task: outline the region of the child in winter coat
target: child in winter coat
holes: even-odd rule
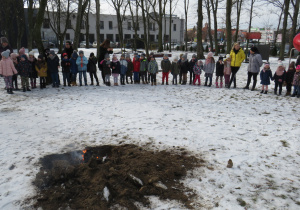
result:
[[[134,84],[139,84],[140,82],[139,78],[140,66],[140,62],[139,57],[137,54],[134,58],[133,62],[132,60],[133,66],[134,82]]]
[[[26,55],[22,55],[21,58],[20,62],[18,64],[19,75],[21,76],[21,80],[23,92],[30,91],[31,91],[29,87],[29,77],[31,69],[31,65],[29,61],[28,60]]]
[[[0,62],[0,76],[1,74],[4,78],[5,83],[8,95],[9,94],[13,94],[12,79],[12,77],[13,75],[18,73],[17,70],[16,70],[12,60],[9,58],[10,50],[7,50],[1,53],[2,59]]]
[[[172,83],[173,85],[177,85],[177,77],[179,73],[179,69],[178,58],[179,57],[175,56],[173,62],[172,60],[171,69],[171,73],[173,76]]]
[[[158,72],[158,65],[154,57],[155,56],[151,57],[151,59],[148,65],[148,70],[150,74],[151,82],[151,86],[156,85],[156,75]]]
[[[127,62],[125,58],[125,54],[122,54],[120,60],[120,83],[121,85],[125,85],[125,78],[127,70]]]
[[[76,63],[76,61],[78,57],[78,55],[76,51],[74,51],[70,59],[71,67],[71,79],[72,83],[71,81],[72,86],[77,86],[76,80],[78,71],[78,67]]]
[[[192,85],[194,80],[195,80],[195,78],[194,69],[193,71],[195,64],[196,66],[197,61],[197,57],[195,53],[194,55],[193,53],[192,58],[189,63],[190,80],[190,85]]]
[[[118,86],[118,79],[120,72],[120,64],[119,60],[118,60],[116,55],[113,55],[112,61],[111,64],[112,74],[114,81],[114,86]]]
[[[67,82],[69,87],[70,85],[71,87],[70,80],[70,75],[71,63],[69,59],[68,60],[68,55],[67,53],[63,53],[63,58],[61,62],[63,77],[63,82],[65,87]]]
[[[161,60],[162,76],[162,85],[164,85],[164,81],[166,78],[166,85],[168,85],[168,79],[169,73],[171,70],[171,63],[169,59],[168,60],[168,56],[169,55],[165,54],[162,61]]]
[[[289,68],[287,72],[286,71],[286,76],[285,80],[286,86],[287,91],[285,96],[287,96],[291,95],[291,89],[293,81],[294,75],[296,71],[295,66],[295,62],[291,62],[291,65],[290,63]]]
[[[272,75],[272,70],[271,72],[269,63],[265,63],[264,67],[260,74],[261,83],[262,85],[262,89],[261,93],[267,94],[268,90],[268,85],[270,85],[270,80],[273,80]]]
[[[35,68],[37,72],[39,77],[40,77],[40,89],[46,88],[46,84],[47,70],[47,64],[45,60],[44,59],[43,55],[39,55],[38,58],[37,62],[36,63]]]
[[[147,78],[147,74],[148,62],[145,56],[145,54],[141,54],[140,65],[140,75],[142,79],[143,84],[148,84]]]
[[[17,77],[18,79],[18,74],[14,74],[12,77],[12,88],[15,90],[21,90],[18,88],[18,84]],[[17,57],[18,57],[16,53],[11,53],[10,56],[11,60],[12,59],[15,69],[18,71],[17,67],[18,63]]]
[[[79,57],[77,58],[76,63],[78,67],[79,77],[79,82],[81,87],[82,85],[82,75],[84,78],[84,82],[86,87],[87,85],[87,74],[86,76],[87,68],[88,61],[87,59],[84,55],[84,53],[81,49],[81,51],[79,51]]]
[[[34,56],[34,52],[32,51],[30,51],[28,55],[29,55],[28,60],[31,64],[32,70],[31,68],[30,75],[30,80],[32,89],[36,88],[36,78],[38,78],[37,73],[35,69],[35,65],[37,60]]]
[[[216,64],[216,87],[219,88],[218,80],[220,77],[220,88],[224,87],[223,86],[223,83],[224,69],[223,57],[221,56],[220,56],[217,63]]]
[[[198,83],[199,87],[201,85],[201,81],[200,76],[202,72],[203,66],[203,62],[200,60],[198,60],[196,65],[194,65],[193,69],[194,75],[195,73],[195,78],[193,82],[193,86],[194,84],[195,86],[198,79]]]
[[[182,76],[182,81],[181,85],[186,85],[187,81],[187,73],[189,69],[189,64],[187,59],[187,55],[185,54],[183,55],[182,55],[179,63],[180,69],[180,73]]]
[[[297,65],[295,74],[294,75],[293,82],[294,90],[292,96],[293,97],[297,96],[297,98],[300,98],[300,65]]]
[[[226,58],[224,62],[224,73],[225,83],[225,87],[228,88],[230,80],[231,70],[231,58],[229,54],[228,55],[227,53]]]
[[[110,86],[110,82],[111,70],[111,63],[109,54],[107,54],[106,53],[105,58],[102,63],[103,71],[103,72],[105,76],[105,82],[106,86]]]
[[[279,91],[278,96],[281,95],[282,91],[282,87],[284,80],[285,82],[286,72],[282,62],[280,61],[279,60],[278,65],[279,65],[275,73],[274,74],[273,78],[275,82],[274,94],[278,95],[277,94],[277,91],[279,85]]]
[[[126,79],[126,83],[129,84],[128,80],[128,76],[131,80],[131,84],[133,84],[133,78],[132,80],[133,73],[133,69],[134,67],[132,62],[130,58],[130,54],[127,54],[126,57],[127,64]]]
[[[90,54],[90,55],[87,66],[87,72],[89,72],[91,81],[91,85],[94,85],[93,80],[93,78],[94,76],[97,83],[96,87],[97,86],[99,86],[99,81],[97,75],[97,69],[96,65],[97,63],[97,59],[94,54],[93,52],[91,53]]]
[[[205,71],[205,75],[206,79],[205,80],[205,85],[203,86],[206,86],[211,87],[212,83],[212,79],[214,71],[215,65],[215,61],[213,57],[213,53],[211,52],[209,52],[205,61],[204,67],[203,70]],[[207,86],[208,78],[210,81],[210,82]]]
[[[57,88],[59,87],[59,83],[58,70],[60,67],[59,63],[59,59],[58,57],[52,49],[49,54],[49,56],[47,60],[47,70],[50,74],[52,79],[52,87],[56,87]]]

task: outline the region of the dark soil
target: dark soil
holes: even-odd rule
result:
[[[52,155],[47,156],[41,159],[42,166],[33,183],[39,188],[39,194],[34,198],[36,201],[34,208],[42,207],[44,210],[51,209],[99,209],[103,210],[108,209],[138,209],[136,203],[149,208],[149,201],[147,197],[152,195],[157,196],[163,200],[176,200],[182,203],[186,208],[193,209],[191,205],[194,195],[192,191],[184,187],[179,181],[186,176],[187,171],[202,165],[203,161],[196,158],[190,155],[183,149],[171,151],[150,151],[134,145],[123,145],[121,146],[105,146],[86,148],[86,153],[82,159],[83,151],[77,151],[64,154]]]

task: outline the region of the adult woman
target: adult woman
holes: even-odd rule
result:
[[[263,64],[261,55],[260,55],[258,50],[255,46],[250,49],[249,62],[248,69],[248,78],[246,86],[245,85],[244,89],[249,89],[249,86],[251,81],[251,77],[253,77],[253,85],[251,90],[252,92],[255,88],[257,81],[257,76],[260,70],[260,68],[262,65]]]
[[[234,88],[236,88],[236,74],[238,71],[241,65],[241,64],[245,58],[245,54],[241,47],[240,47],[239,43],[234,43],[234,45],[230,53],[231,61],[231,69],[232,73],[229,85],[228,86],[229,89],[231,85],[233,81],[234,83]]]
[[[100,46],[99,54],[98,67],[100,69],[103,81],[104,84],[105,82],[105,75],[103,74],[101,62],[104,60],[106,54],[112,54],[113,52],[113,48],[110,47],[110,40],[108,39],[106,39]]]

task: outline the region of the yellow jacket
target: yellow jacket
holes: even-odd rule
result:
[[[238,53],[235,53],[232,49],[230,52],[231,62],[231,66],[236,67],[240,67],[242,62],[243,62],[245,58],[245,54],[243,50],[240,47],[240,51],[239,49]]]
[[[35,68],[38,73],[38,76],[41,77],[47,77],[47,63],[45,63],[41,66],[40,70],[37,66],[36,64],[35,67]]]

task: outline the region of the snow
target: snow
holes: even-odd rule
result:
[[[105,186],[105,188],[103,190],[103,195],[107,202],[108,200],[109,202],[109,197],[110,193],[108,188]]]
[[[4,89],[0,95],[0,134],[1,138],[0,169],[0,209],[19,209],[29,205],[25,200],[35,194],[36,190],[32,183],[40,167],[38,159],[49,154],[80,150],[88,146],[112,144],[136,144],[145,148],[162,150],[174,147],[184,147],[197,157],[201,157],[206,161],[205,166],[191,171],[182,183],[196,192],[197,196],[193,203],[200,208],[227,209],[245,209],[239,204],[238,199],[245,201],[247,209],[299,209],[300,202],[299,149],[299,103],[300,99],[273,95],[274,82],[269,86],[270,90],[266,96],[259,93],[259,84],[256,91],[242,90],[246,83],[248,64],[243,63],[237,75],[237,89],[217,89],[214,85],[210,88],[201,86],[160,86],[161,72],[158,77],[159,86],[141,85],[129,85],[114,87],[99,86],[75,87],[61,87],[57,89],[48,86],[45,90],[35,89],[29,93],[17,92],[13,95],[7,95]],[[175,201],[162,201],[155,197],[150,197],[153,209],[185,209]],[[270,58],[273,74],[277,65],[277,58]],[[233,168],[226,168],[228,159],[233,160]],[[84,50],[86,56],[96,49]],[[4,82],[1,77],[0,87],[4,87]],[[288,58],[283,63],[288,66]],[[200,77],[203,84],[204,75]],[[187,57],[191,58],[192,52]],[[182,52],[174,52],[178,55]]]

